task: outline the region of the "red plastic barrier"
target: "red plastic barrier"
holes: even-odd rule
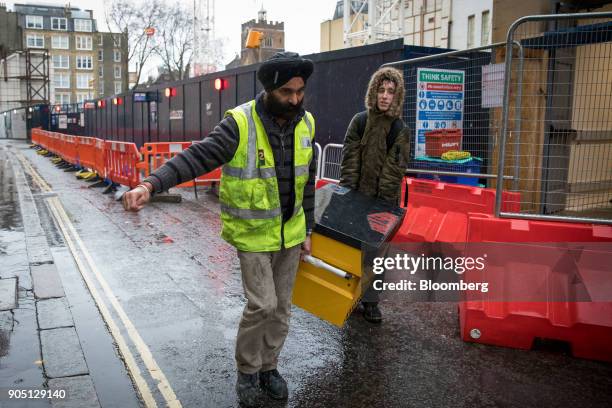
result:
[[[485,188],[427,180],[405,177],[402,186],[401,196],[403,205],[403,200],[406,188],[408,188],[409,205],[416,206],[431,206],[435,201],[435,207],[441,211],[455,211],[463,213],[475,212],[489,214],[494,214],[495,204],[496,190],[491,188]],[[520,193],[504,191],[502,197],[502,211],[516,212],[520,211]]]
[[[461,337],[466,341],[530,350],[536,338],[557,340],[570,343],[573,356],[612,362],[612,302],[569,302],[547,301],[540,302],[500,301],[468,301],[459,303]],[[596,225],[510,219],[501,219],[484,215],[470,215],[468,225],[468,241],[473,242],[519,242],[523,243],[570,242],[612,242],[612,227]],[[563,293],[570,293],[575,282],[561,279],[551,269],[552,265],[541,265],[530,263],[518,263],[513,259],[509,259],[506,265],[493,265],[487,275],[489,286],[495,285],[503,290],[508,298],[516,298],[513,287],[520,281],[525,288],[546,288],[555,287]],[[584,255],[576,264],[581,284],[592,293],[599,291],[609,292],[609,288],[602,288],[601,274],[594,274],[592,270],[599,270],[612,263],[612,244],[610,250],[603,253],[603,257],[610,261],[589,266],[589,255]],[[542,253],[547,245],[538,243],[538,252]]]
[[[78,159],[77,165],[89,169],[94,169],[95,165],[96,157],[96,152],[95,139],[90,137],[74,137],[77,143]]]
[[[485,188],[418,179],[406,177],[402,185],[401,200],[404,207],[405,188],[408,188],[408,200],[407,213],[402,224],[393,238],[392,242],[466,242],[467,236],[468,214],[473,213],[494,214],[496,193],[494,189]],[[503,192],[502,211],[518,211],[520,207],[520,194],[512,192]]]
[[[137,164],[142,160],[139,152],[134,143],[111,141],[105,141],[105,161],[106,177],[116,183],[124,185],[133,188],[140,183],[140,179]]]

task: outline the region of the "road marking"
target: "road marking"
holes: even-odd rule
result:
[[[134,344],[151,377],[157,381],[158,388],[165,400],[168,407],[173,408],[178,408],[182,406],[163,372],[156,362],[150,350],[139,334],[101,273],[97,268],[92,258],[69,218],[58,197],[48,197],[47,201],[72,253],[81,273],[113,336],[124,358],[129,371],[146,406],[153,408],[158,406],[146,382],[142,376],[137,364],[117,325],[112,317],[96,287],[94,282],[86,271],[88,269],[92,272],[108,300],[121,320],[131,340]],[[17,153],[18,158],[36,183],[46,192],[52,191],[50,187],[46,182],[21,154]],[[85,258],[88,267],[87,269],[78,252],[72,237]]]

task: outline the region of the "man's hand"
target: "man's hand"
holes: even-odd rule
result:
[[[309,235],[305,238],[307,239],[302,243],[301,250],[302,248],[301,255],[302,260],[304,255],[310,255],[311,251],[311,238]]]
[[[153,186],[149,182],[144,182],[133,189],[129,191],[124,194],[122,199],[124,208],[127,211],[138,211],[142,209],[146,203],[148,203],[151,197],[151,191],[153,190]]]

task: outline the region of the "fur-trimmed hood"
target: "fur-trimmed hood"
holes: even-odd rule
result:
[[[389,80],[394,82],[396,86],[396,92],[393,101],[385,115],[396,118],[401,117],[405,93],[403,76],[402,72],[394,68],[386,67],[378,70],[371,77],[365,99],[365,106],[367,110],[378,111],[377,106],[377,97],[378,89],[384,80]]]

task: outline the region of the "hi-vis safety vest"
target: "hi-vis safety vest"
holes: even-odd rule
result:
[[[255,108],[255,101],[250,101],[226,112],[226,115],[231,115],[237,123],[239,131],[239,144],[233,158],[222,167],[220,194],[222,228],[221,237],[239,250],[251,252],[276,251],[281,249],[284,236],[284,247],[288,248],[302,243],[306,236],[306,228],[305,217],[302,205],[304,189],[309,177],[309,166],[313,157],[314,119],[308,111],[294,129],[294,154],[295,204],[293,214],[283,225],[279,191],[275,170],[274,156],[265,130]]]

